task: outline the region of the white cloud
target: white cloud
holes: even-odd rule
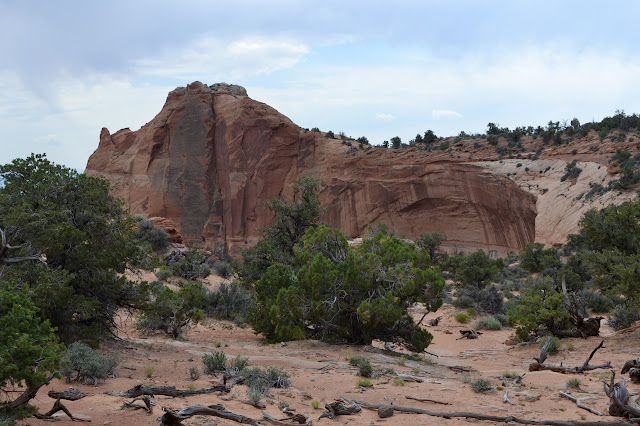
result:
[[[457,112],[452,110],[434,109],[433,109],[431,113],[432,117],[437,118],[435,119],[448,118],[459,118],[463,117],[463,115]]]
[[[388,113],[377,113],[375,116],[377,120],[386,121],[391,121],[397,118],[393,115]]]
[[[136,71],[142,75],[151,75],[189,80],[200,79],[207,77],[214,79],[223,76],[234,79],[272,72],[293,67],[303,59],[311,51],[307,45],[288,39],[264,37],[246,37],[231,41],[210,35],[199,38],[186,47],[170,49],[158,58],[149,58],[137,61]]]

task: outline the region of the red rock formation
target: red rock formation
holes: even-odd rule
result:
[[[273,216],[264,205],[265,201],[277,197],[291,198],[293,184],[299,176],[311,174],[321,178],[326,185],[321,193],[325,222],[343,230],[348,237],[361,237],[369,224],[386,223],[408,238],[416,238],[422,233],[443,230],[449,238],[444,246],[467,251],[481,247],[501,253],[520,248],[535,238],[536,199],[509,179],[491,171],[471,164],[444,162],[441,158],[414,150],[374,149],[349,153],[349,148],[340,142],[300,128],[273,108],[249,98],[242,87],[223,84],[209,86],[197,82],[170,92],[161,113],[135,133],[126,128],[111,135],[106,128],[101,131],[99,147],[90,158],[86,170],[86,174],[105,176],[111,181],[114,195],[124,199],[131,212],[168,218],[174,221],[187,244],[200,244],[218,253],[227,249],[233,252],[257,240],[260,228],[267,227]]]

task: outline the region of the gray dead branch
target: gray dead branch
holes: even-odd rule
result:
[[[536,371],[547,370],[562,373],[570,373],[579,374],[588,371],[604,368],[612,368],[610,361],[607,361],[605,364],[595,365],[588,364],[599,349],[603,348],[604,338],[600,343],[591,353],[584,363],[580,365],[572,367],[568,367],[561,365],[546,363],[543,362],[546,360],[551,342],[551,338],[548,338],[543,347],[540,356],[535,358],[536,362],[529,364],[529,371]]]

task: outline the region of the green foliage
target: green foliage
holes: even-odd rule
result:
[[[38,309],[30,299],[26,291],[20,290],[15,290],[12,284],[4,280],[0,277],[0,399],[0,414],[19,415],[22,407],[12,407],[10,403],[13,396],[11,392],[25,386],[29,388],[35,389],[44,384],[48,384],[49,374],[55,371],[60,367],[64,346],[59,344],[48,321],[42,321],[38,314]]]
[[[577,166],[576,160],[571,161],[573,162],[567,163],[567,164],[565,168],[565,174],[560,178],[561,182],[563,182],[568,179],[573,180],[577,179],[580,174],[582,170],[578,167]]]
[[[361,357],[352,357],[349,361],[350,365],[358,367],[358,373],[360,376],[370,378],[373,372],[372,366],[369,360],[365,358]]]
[[[202,309],[203,301],[205,297],[205,291],[199,282],[193,282],[176,291],[166,287],[156,290],[153,295],[153,299],[144,309],[137,323],[137,327],[141,330],[149,332],[157,330],[162,331],[169,336],[175,339],[181,337],[186,328],[192,324],[196,324],[204,318],[204,313]]]
[[[560,339],[554,336],[549,336],[545,339],[542,339],[540,343],[539,344],[539,348],[542,349],[545,344],[546,344],[548,340],[552,340],[548,348],[548,353],[551,354],[556,354],[559,352],[560,348],[562,345],[562,343]]]
[[[613,310],[609,316],[609,325],[615,330],[619,330],[630,327],[634,322],[640,320],[640,313],[636,305],[628,304],[620,304]]]
[[[531,273],[540,272],[548,268],[559,267],[562,265],[557,249],[553,248],[544,249],[544,245],[541,243],[528,243],[522,250],[520,254],[520,266]]]
[[[368,378],[359,378],[357,381],[357,386],[360,387],[371,387],[373,386],[371,380]]]
[[[474,286],[469,286],[458,289],[456,293],[457,299],[453,306],[461,307],[462,302],[461,299],[465,301],[465,305],[470,301],[472,302],[470,306],[464,306],[464,308],[470,308],[472,307],[479,312],[490,314],[500,314],[505,312],[505,308],[503,295],[499,293],[496,287],[492,285],[490,285],[482,289]]]
[[[261,388],[256,386],[250,386],[252,387],[248,387],[246,393],[247,393],[247,397],[250,402],[255,405],[258,405],[263,397],[264,396],[263,392]]]
[[[192,247],[184,252],[173,252],[168,258],[168,265],[172,270],[174,275],[187,279],[194,280],[200,278],[204,278],[210,275],[211,271],[210,266],[206,263],[207,257],[205,253],[200,249],[196,247]]]
[[[465,313],[459,313],[455,315],[456,322],[457,321],[461,323],[468,323],[470,318],[469,314]]]
[[[432,264],[438,264],[447,257],[446,253],[441,252],[440,249],[442,242],[446,240],[446,236],[443,232],[440,231],[432,233],[424,233],[420,235],[420,239],[416,243],[417,246],[425,249],[430,257]]]
[[[148,242],[154,251],[164,251],[169,245],[171,241],[168,232],[163,228],[159,227],[155,227],[155,224],[153,220],[147,219],[138,220],[138,217],[135,217],[138,229],[138,236],[140,240]]]
[[[401,146],[401,138],[397,136],[395,136],[390,139],[392,149],[399,149]]]
[[[0,166],[0,228],[6,232],[7,242],[18,249],[0,253],[0,256],[37,256],[46,253],[46,263],[24,262],[8,265],[0,261],[0,274],[29,289],[30,298],[40,308],[39,315],[49,321],[63,341],[70,342],[89,336],[98,339],[111,334],[115,326],[114,316],[120,307],[140,307],[146,299],[145,287],[132,282],[122,275],[127,268],[143,264],[148,255],[133,229],[135,220],[127,216],[120,203],[109,196],[109,185],[106,180],[87,176],[65,167],[49,162],[44,155],[32,155],[25,159],[16,159],[12,163]]]
[[[326,132],[325,136],[326,138],[335,139],[335,135],[334,132],[330,131]]]
[[[474,381],[470,383],[471,389],[476,393],[482,393],[487,392],[493,389],[493,385],[492,384],[489,380],[482,378]]]
[[[173,274],[172,270],[167,266],[163,265],[155,271],[155,274],[158,280],[163,281],[164,281],[172,276]]]
[[[217,318],[224,319],[234,319],[240,316],[245,317],[251,308],[255,303],[255,295],[243,287],[235,280],[229,284],[225,283],[221,283],[219,287],[207,293],[204,302],[204,308],[207,315]]]
[[[580,389],[581,382],[579,379],[573,378],[568,380],[567,379],[566,384],[567,388],[572,389],[576,389],[576,390]]]
[[[310,228],[298,250],[297,257],[300,267],[296,274],[290,265],[273,264],[256,284],[257,302],[250,320],[255,329],[271,340],[286,340],[308,337],[329,341],[368,344],[375,338],[402,342],[413,350],[422,351],[433,338],[427,331],[415,326],[407,311],[415,302],[424,302],[428,310],[436,310],[441,304],[441,295],[444,284],[438,273],[430,268],[427,252],[382,230],[364,237],[362,244],[356,248],[350,247],[341,231],[322,226],[316,229]]]
[[[223,371],[226,369],[227,359],[226,354],[220,351],[216,351],[209,354],[203,354],[202,360],[204,367],[204,374],[213,374],[217,372]]]
[[[189,376],[190,380],[194,381],[198,379],[200,377],[200,373],[197,367],[190,367],[189,370]]]
[[[317,410],[318,409],[320,405],[319,401],[315,400],[311,402],[311,405],[314,410]]]
[[[213,268],[216,274],[221,277],[227,279],[231,276],[232,272],[232,270],[231,265],[227,262],[223,261],[219,261],[214,263]]]
[[[115,368],[118,364],[118,359],[114,356],[109,356],[104,354],[99,350],[93,349],[85,343],[79,342],[74,342],[67,350],[63,358],[63,367],[61,372],[66,378],[67,383],[74,381],[78,381],[87,384],[90,379],[96,387],[98,384],[98,380],[107,378],[114,373]]]
[[[457,308],[462,309],[466,309],[474,306],[474,300],[472,297],[465,295],[461,295],[463,296],[458,296],[453,300],[452,305]]]
[[[291,385],[289,373],[282,369],[274,366],[268,366],[266,371],[259,368],[244,369],[243,375],[246,377],[245,384],[249,387],[253,387],[261,389],[264,394],[271,388],[289,388]]]
[[[145,377],[148,377],[146,378],[151,379],[153,376],[154,371],[155,371],[154,367],[148,366],[149,367],[145,367]]]
[[[392,385],[395,386],[404,386],[405,384],[405,380],[396,378],[392,380]]]
[[[502,324],[499,320],[492,316],[482,318],[477,321],[473,329],[480,330],[502,330]]]
[[[615,307],[615,303],[612,299],[601,294],[590,290],[581,290],[576,293],[576,297],[580,300],[583,305],[588,308],[595,313],[606,313],[611,311]]]
[[[527,281],[527,286],[522,294],[522,298],[514,308],[508,312],[510,325],[517,325],[516,334],[520,340],[525,341],[531,336],[540,336],[546,333],[550,333],[554,334],[561,330],[567,329],[571,326],[568,313],[563,302],[563,295],[558,290],[553,280],[548,277],[534,279],[532,278]]]
[[[475,286],[479,288],[483,288],[492,282],[496,279],[500,270],[497,265],[496,261],[492,260],[483,250],[477,250],[477,251],[463,258],[457,272],[456,278],[460,282],[462,286]]]
[[[249,364],[249,358],[238,355],[234,358],[233,358],[229,364],[229,369],[234,370],[241,371],[245,369]]]

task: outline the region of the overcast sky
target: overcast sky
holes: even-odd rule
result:
[[[340,131],[354,137],[365,136],[374,144],[397,135],[405,142],[430,128],[442,136],[485,131],[488,121],[504,126],[537,125],[578,117],[581,122],[602,119],[619,109],[640,114],[640,1],[478,1],[344,1],[323,0],[215,1],[56,1],[0,0],[0,165],[33,152],[46,152],[51,160],[81,170],[98,143],[102,126],[113,132],[125,127],[136,130],[159,112],[169,91],[197,80],[209,84],[224,82],[245,86],[250,97],[269,104],[301,126]]]

